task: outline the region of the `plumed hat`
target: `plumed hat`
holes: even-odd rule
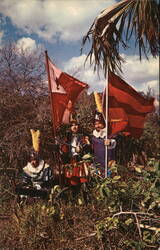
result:
[[[106,125],[104,117],[102,113],[97,111],[96,111],[94,119],[94,123],[97,121],[101,123],[105,126]]]
[[[40,130],[38,130],[30,129],[31,134],[32,138],[32,144],[35,152],[39,152],[40,146]]]

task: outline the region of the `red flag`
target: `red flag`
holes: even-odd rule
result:
[[[66,116],[67,115],[69,115],[69,110],[68,108],[72,102],[72,108],[78,96],[81,92],[83,90],[88,87],[88,85],[67,74],[63,72],[54,65],[48,57],[48,68],[50,80],[50,84],[52,103],[52,107],[54,127],[57,128],[63,123],[61,122],[68,120]],[[65,112],[65,117],[63,117],[63,116]]]
[[[135,138],[139,138],[143,132],[145,119],[146,115],[154,111],[154,98],[146,99],[123,80],[118,76],[111,72],[110,71],[108,76],[109,102],[109,110],[108,114],[109,124],[109,134],[116,134],[119,132],[123,132],[127,135],[129,135]],[[105,95],[103,99],[103,107],[105,107]]]

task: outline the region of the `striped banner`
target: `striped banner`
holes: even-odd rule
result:
[[[108,76],[109,92],[109,134],[116,134],[119,132],[123,132],[127,135],[129,135],[135,138],[139,138],[143,132],[145,119],[147,114],[154,111],[154,98],[145,98],[133,88],[118,76],[111,72],[110,71]],[[105,113],[105,92],[103,97],[103,101],[104,115]]]

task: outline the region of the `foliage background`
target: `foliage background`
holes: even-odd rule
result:
[[[8,45],[0,49],[0,122],[1,126],[0,133],[0,162],[1,166],[0,187],[0,227],[1,231],[0,248],[5,249],[57,249],[61,250],[82,249],[127,249],[156,249],[159,245],[159,231],[139,228],[139,224],[146,224],[157,229],[160,221],[159,212],[160,167],[158,162],[159,156],[159,116],[157,112],[149,115],[146,122],[143,136],[138,140],[128,138],[121,135],[118,140],[117,155],[117,163],[112,170],[112,178],[101,179],[94,173],[86,190],[82,186],[77,197],[73,199],[71,192],[67,193],[64,199],[56,200],[55,196],[62,189],[57,185],[53,191],[53,195],[48,202],[37,201],[23,206],[17,203],[17,198],[14,191],[15,179],[9,172],[5,175],[4,169],[13,168],[20,171],[27,161],[28,154],[32,147],[30,128],[41,130],[41,153],[44,159],[49,160],[53,170],[55,165],[53,150],[53,142],[52,123],[49,98],[44,65],[44,56],[41,50],[34,54],[17,48],[13,42]],[[81,129],[88,133],[92,133],[95,108],[94,96],[84,92],[78,100],[76,108],[81,124]],[[65,126],[59,131],[62,137],[68,128]],[[85,191],[88,198],[84,199]]]

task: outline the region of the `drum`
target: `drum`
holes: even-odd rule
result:
[[[89,176],[89,169],[90,163],[88,162],[82,162],[79,167],[80,169],[80,181],[81,183],[85,183],[88,182]]]
[[[77,185],[81,183],[88,182],[89,174],[89,169],[90,163],[89,163],[82,161],[80,162],[78,162],[70,164],[64,165],[63,167],[65,178],[67,178],[69,184],[73,185]]]

